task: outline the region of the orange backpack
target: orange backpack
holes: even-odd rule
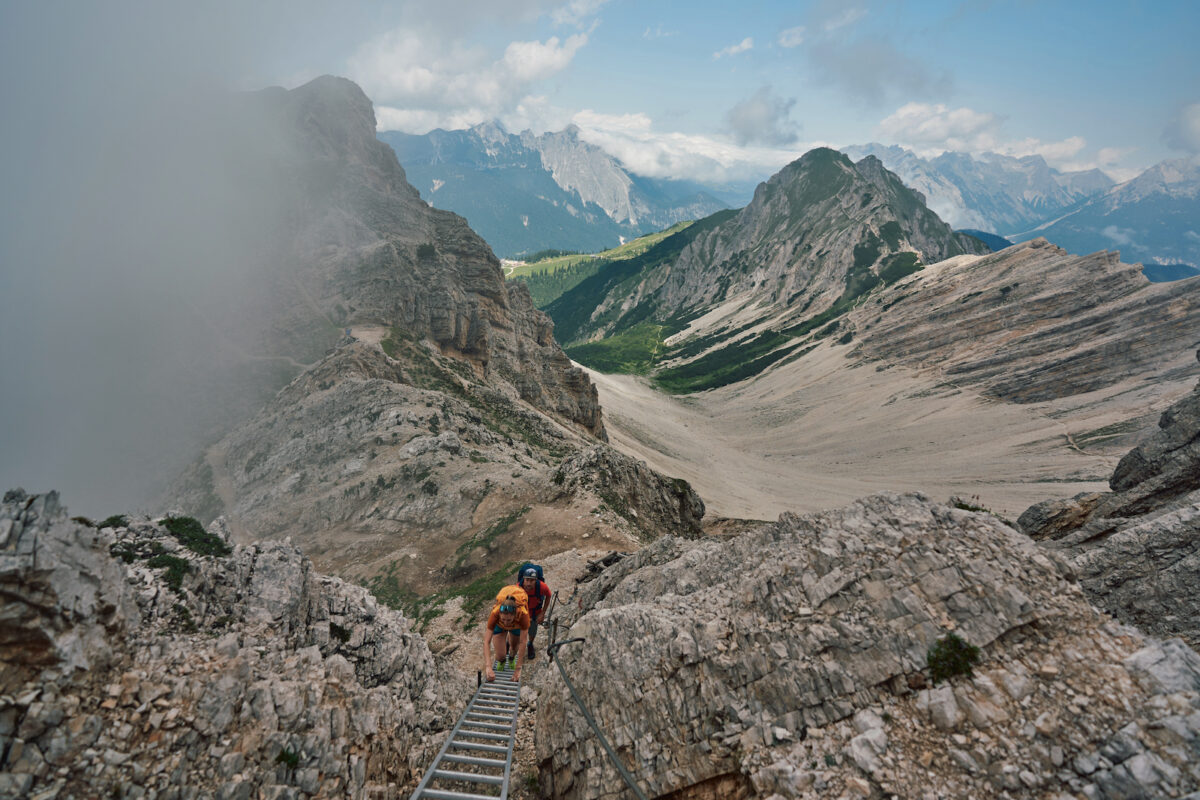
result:
[[[529,606],[528,595],[522,587],[515,585],[510,585],[504,587],[498,592],[493,612],[498,612],[502,604],[511,597],[515,602],[519,609],[523,609],[528,613]]]

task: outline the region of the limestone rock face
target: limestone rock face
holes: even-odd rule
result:
[[[565,460],[553,480],[567,490],[590,489],[595,492],[619,513],[628,519],[651,539],[665,533],[690,538],[698,537],[701,532],[701,520],[705,510],[703,502],[686,481],[665,477],[649,469],[645,463],[605,446],[595,446]]]
[[[139,519],[104,530],[67,519],[54,494],[34,497],[10,491],[0,511],[6,533],[0,573],[5,599],[0,631],[0,796],[135,796],[181,797],[197,788],[220,797],[290,797],[319,795],[363,798],[414,783],[440,744],[439,734],[469,690],[463,679],[439,665],[402,614],[379,606],[365,590],[313,572],[310,562],[290,543],[230,548],[220,534],[209,534],[205,543],[227,555],[199,555],[153,520]]]
[[[263,345],[312,362],[335,340],[340,329],[357,324],[395,325],[482,369],[491,379],[516,385],[523,399],[602,438],[603,430],[599,407],[589,381],[565,357],[551,335],[552,322],[533,306],[524,286],[507,286],[497,257],[460,216],[429,207],[407,180],[392,148],[377,140],[373,106],[359,87],[347,80],[326,75],[291,91],[271,90],[246,97],[247,115],[278,135],[267,153],[253,163],[289,202],[292,212],[283,232],[287,244],[271,274],[275,300],[264,312]]]
[[[1069,559],[1094,602],[1119,618],[1159,635],[1180,635],[1194,646],[1200,645],[1200,602],[1194,588],[1200,584],[1200,386],[1169,408],[1160,418],[1159,431],[1120,460],[1109,483],[1113,492],[1039,503],[1022,514],[1018,521],[1019,528]]]
[[[948,382],[975,387],[987,396],[1012,402],[1029,403],[1086,393],[1137,377],[1152,374],[1156,381],[1196,374],[1196,366],[1183,357],[1195,347],[1195,332],[1200,326],[1200,280],[1151,285],[1136,264],[1121,264],[1118,253],[1100,252],[1085,256],[1073,255],[1041,238],[980,258],[965,258],[926,269],[850,313],[849,318],[857,347],[853,354],[872,360],[944,371]]]
[[[648,796],[715,798],[886,796],[998,797],[1023,792],[1096,796],[1176,796],[1200,789],[1200,692],[1200,657],[1183,645],[1155,641],[1105,619],[1088,604],[1063,561],[992,517],[936,505],[918,495],[878,495],[836,511],[805,517],[785,515],[777,522],[723,541],[662,539],[617,563],[580,589],[578,602],[563,603],[573,635],[587,640],[559,651],[564,666],[600,726]],[[555,798],[617,798],[626,791],[559,678],[553,674],[544,684],[538,706],[540,783]],[[931,687],[926,664],[928,647],[951,631],[983,650],[972,677],[958,676]]]
[[[229,433],[171,489],[171,502],[206,520],[224,514],[240,543],[289,536],[324,570],[356,579],[370,579],[386,571],[409,590],[423,592],[468,583],[507,564],[566,550],[578,535],[599,532],[607,545],[619,550],[666,532],[693,536],[704,507],[691,491],[612,451],[580,428],[541,411],[509,384],[489,381],[481,371],[413,336],[393,334],[385,346],[347,339],[285,387],[255,415]],[[611,465],[614,484],[553,480],[563,462],[595,447],[610,453],[600,458]],[[615,499],[603,514],[594,514],[606,492]],[[557,534],[535,537],[536,531],[551,529]]]

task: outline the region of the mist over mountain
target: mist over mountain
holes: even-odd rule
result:
[[[510,134],[497,122],[487,122],[465,130],[446,131],[438,129],[422,136],[391,131],[379,133],[379,138],[393,147],[409,178],[430,204],[463,215],[500,256],[513,257],[546,249],[601,250],[641,234],[660,230],[680,221],[705,216],[729,205],[693,182],[646,178],[633,174],[603,150],[582,140],[574,125],[560,132]]]

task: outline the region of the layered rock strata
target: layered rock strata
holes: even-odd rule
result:
[[[1089,605],[1064,562],[991,516],[940,506],[918,496],[878,495],[836,511],[805,517],[785,515],[776,523],[726,541],[662,539],[620,562],[580,589],[578,603],[563,604],[574,620],[569,635],[586,637],[586,644],[562,651],[565,667],[614,747],[649,796],[688,798],[1057,796],[1120,797],[1180,796],[1200,789],[1200,659],[1178,640],[1163,643],[1107,620]],[[542,785],[556,798],[624,797],[624,787],[559,679],[550,676],[539,697],[538,746]],[[983,650],[972,677],[958,676],[931,687],[927,665],[928,648],[951,631]]]
[[[1068,500],[1050,500],[1031,507],[1018,520],[1019,528],[1069,559],[1093,602],[1121,619],[1159,635],[1180,635],[1195,647],[1200,646],[1200,601],[1194,589],[1200,584],[1200,385],[1193,392],[1170,407],[1160,418],[1159,431],[1120,460],[1110,480],[1110,493],[1082,494]]]
[[[1146,375],[1161,380],[1170,368],[1195,375],[1196,366],[1177,359],[1194,348],[1200,323],[1200,279],[1153,285],[1142,275],[1140,265],[1122,264],[1114,251],[1075,256],[1041,238],[982,258],[959,259],[925,269],[850,313],[846,330],[858,343],[855,355],[882,362],[941,370],[953,384],[975,387],[987,396],[1012,402],[1029,403],[1085,393]]]
[[[0,589],[4,596],[0,629],[0,797],[278,798],[395,796],[414,783],[439,746],[443,728],[470,691],[463,680],[439,665],[402,614],[379,606],[365,590],[317,573],[295,547],[280,543],[231,548],[226,555],[199,555],[154,521],[141,519],[103,530],[67,518],[54,493],[32,497],[10,491],[0,509]],[[229,547],[224,539],[210,534],[198,543],[218,554]]]
[[[289,536],[326,570],[365,579],[389,569],[404,586],[424,594],[452,582],[480,577],[507,564],[568,549],[575,537],[598,526],[621,549],[665,532],[694,537],[704,506],[687,483],[662,476],[496,386],[462,362],[399,330],[381,346],[347,340],[292,382],[252,418],[234,430],[180,481],[170,495],[189,512],[227,515],[241,541]],[[584,481],[581,470],[592,463],[607,465],[607,472]],[[532,541],[534,529],[555,528],[553,534]],[[604,504],[608,513],[592,513]]]

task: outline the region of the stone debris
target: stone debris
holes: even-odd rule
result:
[[[1111,493],[1080,495],[1068,500],[1053,500],[1033,505],[1018,518],[1018,527],[1068,559],[1092,601],[1118,618],[1159,636],[1181,636],[1193,646],[1200,646],[1200,597],[1194,589],[1200,584],[1200,385],[1163,412],[1157,432],[1121,459],[1110,480]]]
[[[940,506],[918,495],[877,495],[835,511],[803,517],[785,515],[776,523],[725,541],[663,538],[606,569],[579,590],[580,603],[564,607],[572,636],[586,636],[587,644],[563,651],[564,665],[613,745],[649,796],[701,798],[836,797],[1178,797],[1200,790],[1200,656],[1178,640],[1161,642],[1105,617],[1090,606],[1066,563],[989,515]],[[544,797],[624,798],[619,778],[560,682],[550,673],[539,694],[537,756]],[[927,650],[950,630],[982,649],[974,673],[915,690],[912,675],[927,675]]]
[[[14,490],[0,508],[8,538],[0,555],[0,591],[5,598],[0,615],[0,797],[81,798],[116,796],[151,800],[200,798],[399,797],[412,790],[471,690],[464,678],[442,668],[402,614],[379,606],[366,590],[313,572],[309,561],[293,546],[279,543],[235,547],[226,555],[202,556],[181,545],[154,520],[136,519],[121,527],[101,530],[67,519],[55,493],[31,497]],[[177,558],[176,566],[154,566],[141,552]],[[169,572],[182,570],[175,589]]]

